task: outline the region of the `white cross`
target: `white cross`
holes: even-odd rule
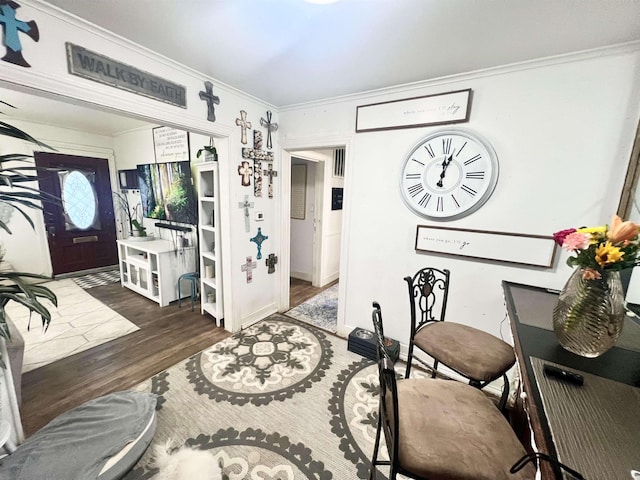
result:
[[[246,263],[241,266],[241,271],[246,272],[246,280],[247,284],[252,282],[252,270],[256,268],[257,267],[257,263],[256,261],[252,261],[252,257],[247,255],[246,259]]]
[[[246,232],[250,232],[250,217],[249,208],[253,208],[254,207],[254,203],[253,202],[249,202],[248,195],[245,195],[244,202],[239,202],[239,208],[244,208],[245,226]]]
[[[246,130],[252,128],[251,122],[247,122],[246,118],[247,112],[241,109],[240,113],[240,117],[235,120],[236,125],[241,127],[241,143],[246,145],[247,139]]]

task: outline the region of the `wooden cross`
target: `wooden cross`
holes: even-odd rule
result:
[[[215,114],[215,109],[214,104],[220,104],[220,98],[214,95],[212,89],[213,85],[210,81],[205,81],[205,91],[200,91],[199,96],[201,100],[206,100],[208,109],[207,118],[208,121],[214,122],[216,121]]]
[[[278,127],[278,123],[272,123],[271,119],[272,119],[272,111],[267,111],[266,115],[268,119],[261,118],[260,122],[261,126],[267,128],[267,148],[270,149],[272,148],[272,138],[271,133],[277,131]]]
[[[30,65],[24,58],[22,52],[22,46],[18,33],[24,33],[37,43],[39,39],[39,31],[35,21],[30,21],[26,22],[16,19],[16,9],[21,6],[13,1],[6,1],[0,1],[0,23],[3,27],[4,33],[4,39],[3,43],[6,48],[6,54],[1,60],[25,67],[30,67]]]
[[[252,257],[247,255],[246,259],[246,263],[241,266],[241,271],[246,272],[246,282],[251,284],[252,280],[252,270],[256,268],[257,268],[257,263],[256,261],[252,261]]]
[[[253,173],[254,175],[254,197],[262,197],[262,167],[260,159],[256,158],[254,161]],[[262,132],[260,131],[254,130],[254,151],[261,151],[263,142]]]
[[[256,259],[259,259],[258,260],[262,258],[261,250],[261,246],[263,242],[264,241],[269,238],[269,237],[262,234],[260,226],[258,229],[258,233],[254,237],[250,239],[250,242],[256,243],[257,247],[257,254]]]
[[[278,258],[274,253],[270,254],[269,255],[266,260],[266,265],[268,268],[268,274],[271,274],[275,272],[275,266],[278,262]]]
[[[252,129],[252,124],[246,120],[246,115],[247,115],[246,111],[242,110],[240,112],[240,117],[235,120],[236,125],[241,127],[241,143],[246,145],[247,141],[246,129]]]
[[[277,177],[277,171],[273,170],[273,165],[269,162],[268,169],[263,171],[264,175],[269,177],[268,188],[268,196],[269,198],[273,198],[273,177]]]
[[[244,208],[245,226],[246,232],[250,232],[250,217],[249,208],[253,208],[255,203],[249,202],[248,197],[248,195],[245,195],[245,197],[244,202],[240,202],[239,205],[240,208]]]
[[[241,186],[250,186],[251,177],[253,172],[253,169],[247,161],[243,161],[238,168],[238,173],[241,177]]]

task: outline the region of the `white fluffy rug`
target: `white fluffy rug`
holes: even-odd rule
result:
[[[47,300],[43,302],[52,314],[52,321],[47,331],[43,333],[40,315],[32,314],[30,329],[26,329],[29,322],[29,310],[17,302],[9,302],[4,309],[24,338],[25,346],[23,373],[136,331],[138,327],[87,293],[71,279],[64,279],[41,284],[48,287],[58,296],[58,307],[52,306]]]

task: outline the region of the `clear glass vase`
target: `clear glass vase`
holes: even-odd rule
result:
[[[553,321],[554,331],[562,347],[571,352],[586,357],[596,357],[601,355],[612,347],[620,336],[625,316],[624,295],[619,272],[604,270],[601,279],[584,280],[582,269],[576,269],[568,280],[560,294],[553,312]]]

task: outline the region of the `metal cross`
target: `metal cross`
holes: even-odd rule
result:
[[[267,258],[265,263],[268,268],[268,274],[271,274],[275,272],[275,266],[278,262],[278,258],[275,254],[271,253]]]
[[[214,122],[216,121],[214,104],[220,104],[220,97],[213,95],[213,84],[208,81],[204,82],[205,87],[205,91],[200,91],[199,96],[201,100],[206,100],[208,109],[207,118],[208,121]]]
[[[258,233],[254,237],[250,239],[250,242],[256,243],[257,247],[257,254],[256,259],[259,259],[258,260],[262,258],[261,250],[261,246],[263,242],[267,239],[268,239],[268,236],[263,235],[261,231],[261,230],[260,226],[258,229]]]
[[[244,208],[245,226],[246,232],[250,232],[250,217],[249,208],[253,208],[254,207],[254,203],[253,202],[249,202],[248,195],[245,195],[244,202],[240,202],[239,205],[240,208]]]
[[[22,54],[22,48],[19,36],[19,32],[24,33],[37,43],[39,39],[39,31],[35,21],[24,22],[16,19],[16,9],[21,6],[14,1],[8,0],[0,1],[0,22],[3,26],[4,34],[4,45],[6,48],[6,53],[2,60],[14,64],[25,67],[30,67],[30,65],[24,58]]]
[[[242,177],[241,182],[241,186],[249,186],[253,170],[248,161],[243,161],[238,168],[238,174]]]
[[[251,284],[252,280],[252,270],[256,268],[257,268],[257,263],[256,261],[252,261],[252,257],[247,255],[246,259],[246,263],[241,266],[241,271],[246,272],[246,282]]]
[[[268,196],[269,198],[273,198],[273,177],[277,177],[277,171],[273,170],[273,166],[271,163],[268,165],[268,169],[263,171],[264,175],[269,177],[268,190]]]
[[[254,158],[253,177],[254,175],[254,197],[262,197],[262,166],[260,158]],[[254,151],[257,152],[261,151],[263,142],[263,137],[261,131],[254,130]]]
[[[267,128],[267,148],[270,149],[272,148],[272,138],[271,133],[277,131],[278,127],[278,123],[272,123],[271,118],[272,120],[272,114],[271,110],[266,112],[267,119],[261,118],[260,121],[261,126]]]
[[[246,145],[247,141],[246,129],[252,129],[252,124],[246,120],[247,111],[240,110],[240,117],[235,120],[236,125],[241,127],[241,143]]]

